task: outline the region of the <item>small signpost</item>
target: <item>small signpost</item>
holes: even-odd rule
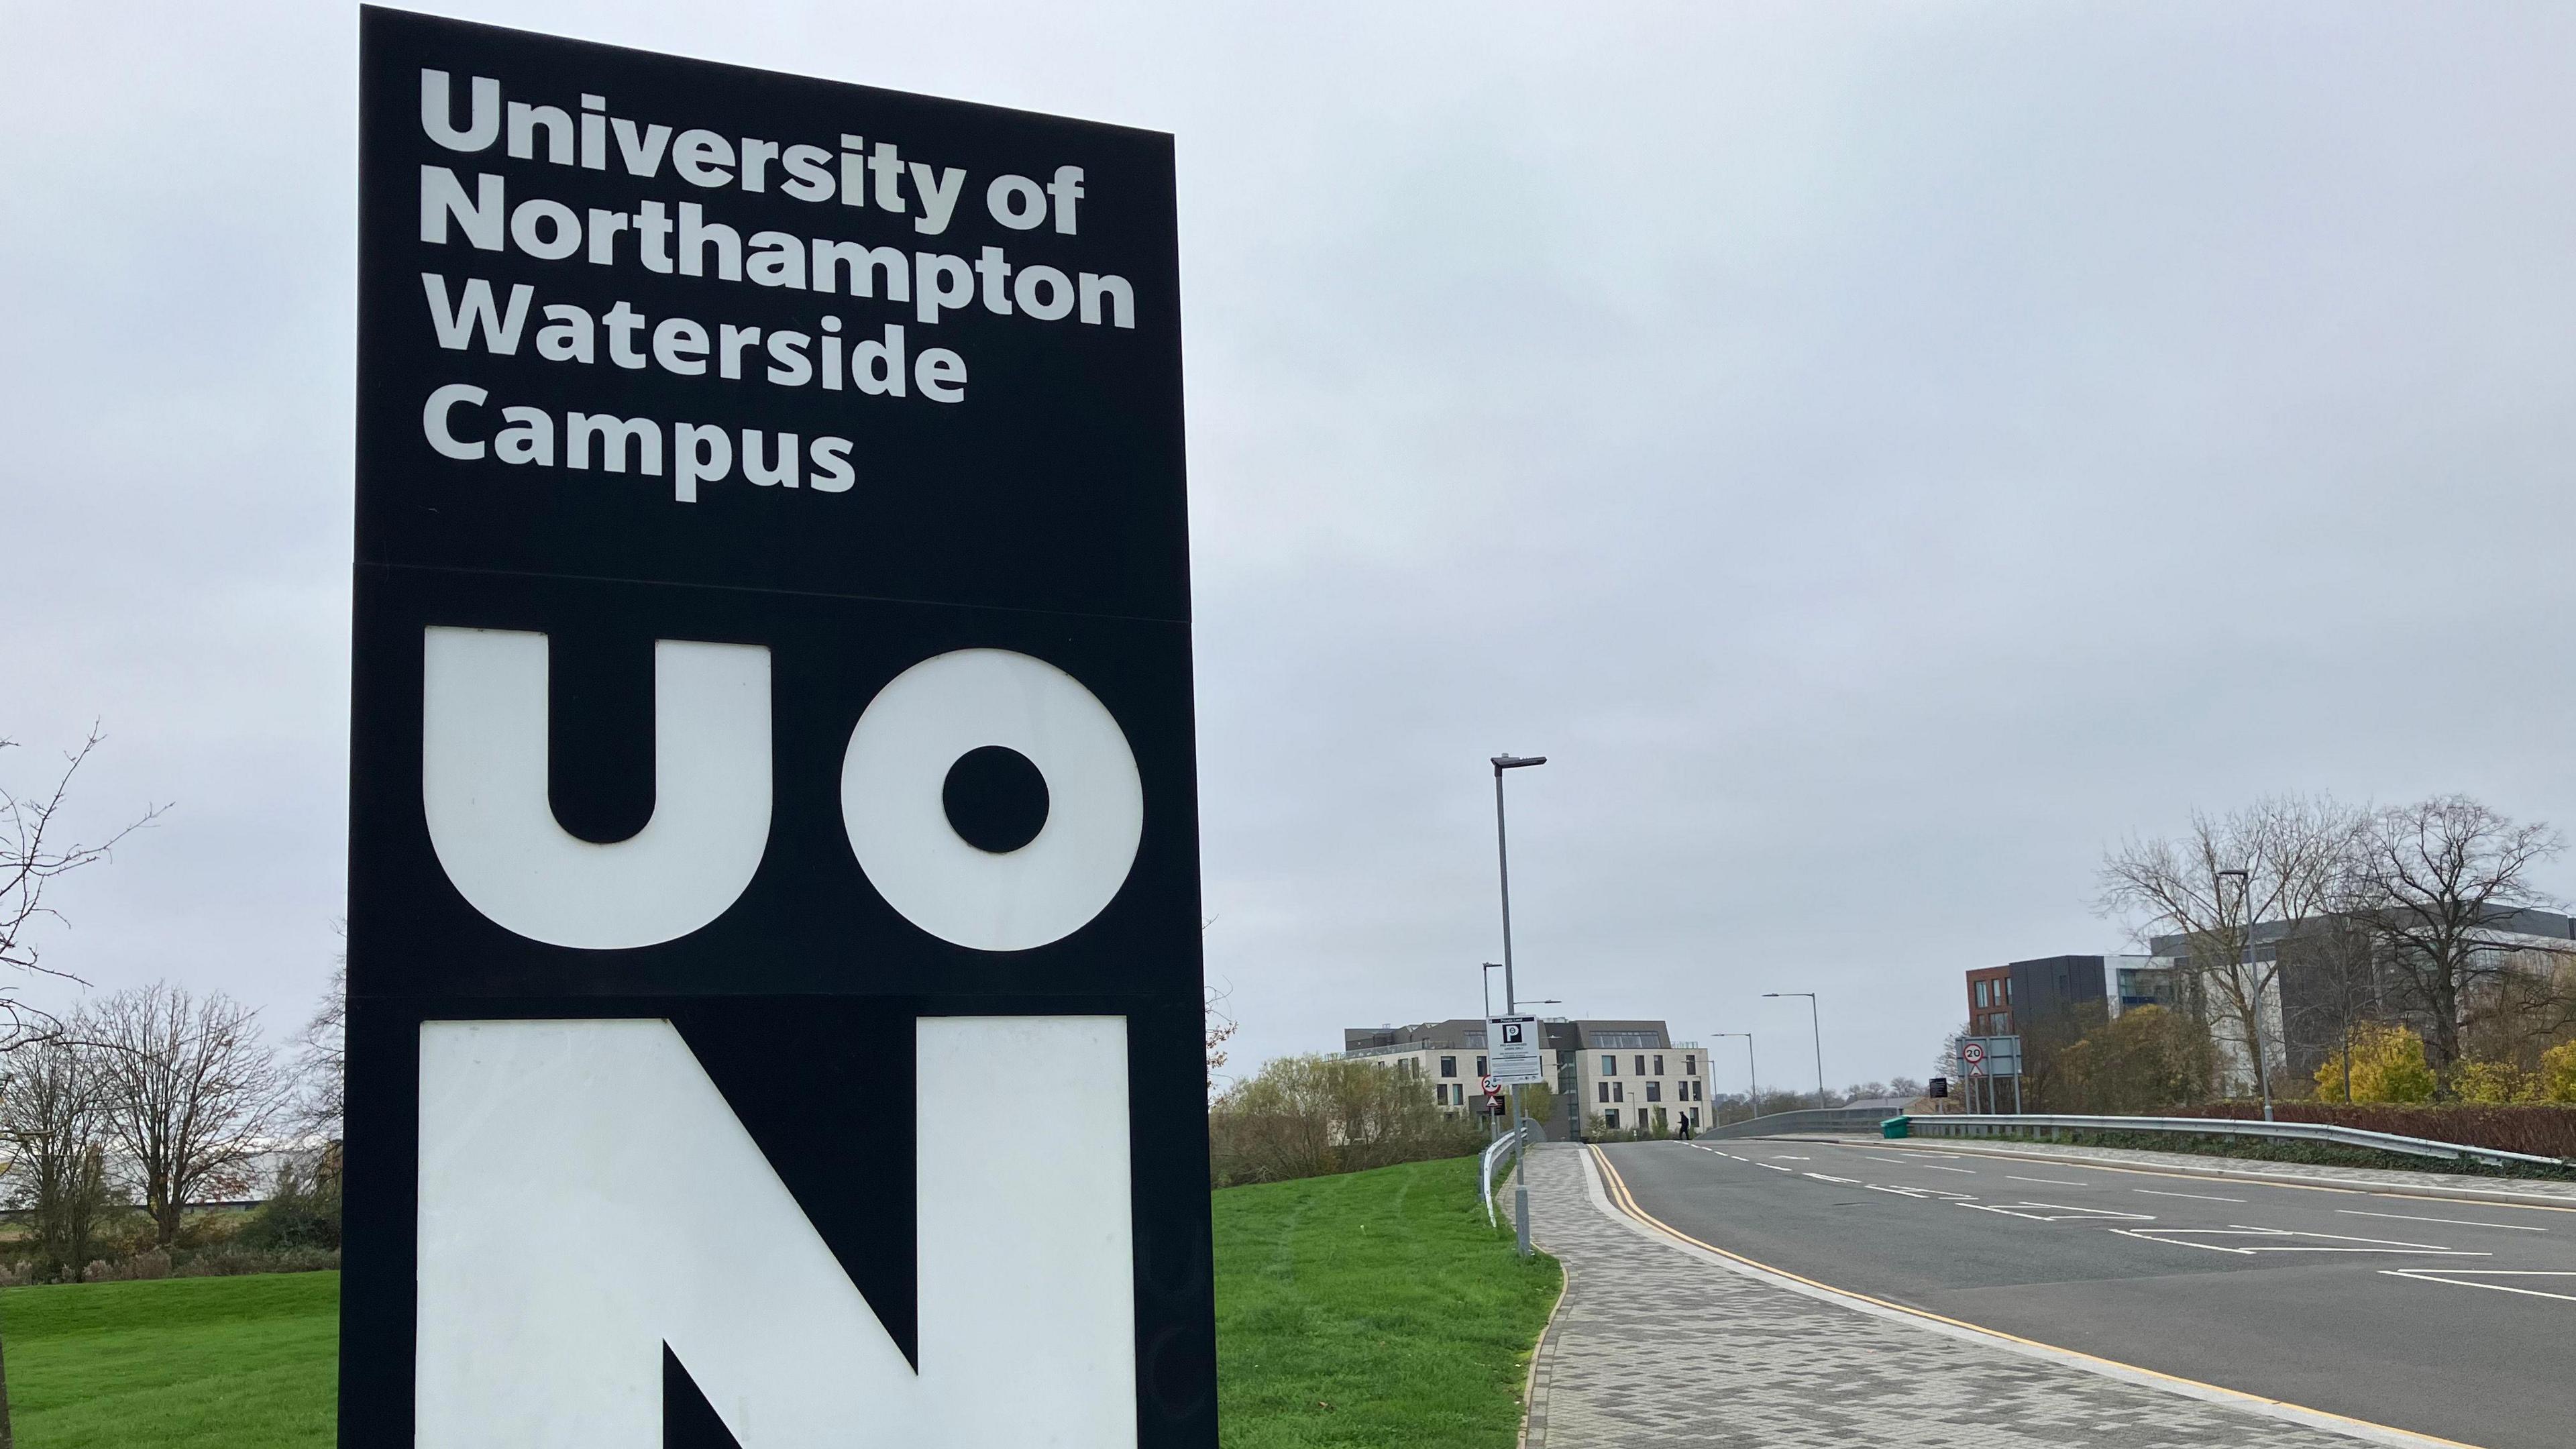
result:
[[[1985,1083],[1985,1111],[1996,1111],[1995,1082],[2001,1078],[2011,1078],[2015,1113],[2021,1110],[2021,1041],[2017,1034],[1966,1038],[1958,1053],[1967,1078],[1970,1111],[1977,1110],[1978,1083]]]

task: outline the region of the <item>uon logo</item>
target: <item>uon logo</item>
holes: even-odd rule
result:
[[[916,1241],[882,1245],[916,1257],[910,1361],[677,1026],[662,1019],[425,1021],[420,1028],[414,1442],[425,1449],[681,1449],[869,1445],[1007,1449],[1040,1443],[1103,1449],[1137,1443],[1136,1317],[1127,1020],[1099,1015],[923,1017],[914,1024]],[[654,646],[655,805],[644,829],[616,844],[585,843],[560,827],[548,801],[548,638],[541,633],[430,627],[425,638],[422,797],[436,858],[470,904],[509,931],[561,947],[611,951],[679,939],[716,920],[742,895],[764,859],[772,814],[770,654],[760,647],[662,639]],[[1060,669],[1024,654],[977,648],[924,659],[886,684],[853,722],[839,781],[843,823],[858,867],[899,914],[935,938],[991,952],[1023,951],[1068,936],[1098,915],[1123,886],[1142,837],[1142,787],[1128,739],[1098,698]],[[1046,1064],[1048,1124],[1003,1146],[955,1126],[952,1104],[987,1097],[997,1062]],[[841,1123],[833,1151],[866,1151]]]
[[[683,938],[721,916],[753,880],[767,847],[772,804],[769,651],[753,646],[660,639],[654,647],[655,803],[649,823],[630,839],[605,845],[580,840],[556,822],[547,796],[548,639],[540,633],[430,626],[425,632],[422,791],[429,836],[446,876],[480,913],[517,934],[557,946],[617,950]],[[970,649],[938,655],[906,669],[872,699],[853,726],[840,781],[843,822],[859,866],[886,901],[915,926],[943,940],[986,951],[1023,951],[1066,937],[1098,915],[1124,885],[1142,834],[1143,802],[1136,761],[1118,722],[1089,690],[1052,664],[1004,649]]]

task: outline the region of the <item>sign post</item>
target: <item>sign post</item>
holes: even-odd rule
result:
[[[1216,1443],[1174,176],[1170,137],[368,8],[363,15],[345,1285],[339,1438],[349,1448],[702,1449],[871,1438],[952,1449],[1025,1444],[1206,1449]],[[1036,1120],[1011,1084],[1041,1069],[1056,1085]]]
[[[1966,1038],[1960,1049],[1960,1058],[1970,1085],[1969,1110],[1976,1111],[1975,1086],[1980,1080],[1985,1083],[1985,1110],[1990,1113],[1998,1110],[1994,1082],[2008,1076],[2013,1082],[2016,1115],[2021,1111],[2021,1039],[2017,1034]]]

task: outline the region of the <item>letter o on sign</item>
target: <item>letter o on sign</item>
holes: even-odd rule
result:
[[[841,776],[844,825],[859,866],[885,901],[921,930],[958,945],[994,952],[1027,950],[1066,937],[1096,917],[1123,887],[1142,837],[1142,790],[1135,759],[1121,727],[1097,697],[1061,669],[1023,653],[974,648],[935,656],[900,673],[871,701],[852,732]],[[996,851],[969,842],[951,816],[950,781],[962,758],[991,746],[1014,752],[1034,766],[1044,785],[1043,824],[1018,848]]]

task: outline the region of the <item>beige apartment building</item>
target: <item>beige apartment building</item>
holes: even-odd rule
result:
[[[1546,1125],[1551,1136],[1564,1139],[1643,1129],[1673,1132],[1688,1124],[1694,1131],[1708,1124],[1706,1051],[1696,1042],[1675,1042],[1662,1020],[1545,1020],[1542,1061],[1557,1086],[1557,1118]],[[1430,1082],[1438,1105],[1455,1112],[1482,1111],[1486,1022],[1461,1018],[1412,1025],[1346,1029],[1343,1058],[1375,1061]]]
[[[1436,1104],[1453,1113],[1483,1112],[1485,1104],[1480,1083],[1487,1069],[1485,1020],[1459,1018],[1413,1025],[1346,1029],[1343,1059],[1367,1060],[1431,1083]],[[1559,1069],[1554,1051],[1542,1051],[1542,1059],[1551,1075]]]

